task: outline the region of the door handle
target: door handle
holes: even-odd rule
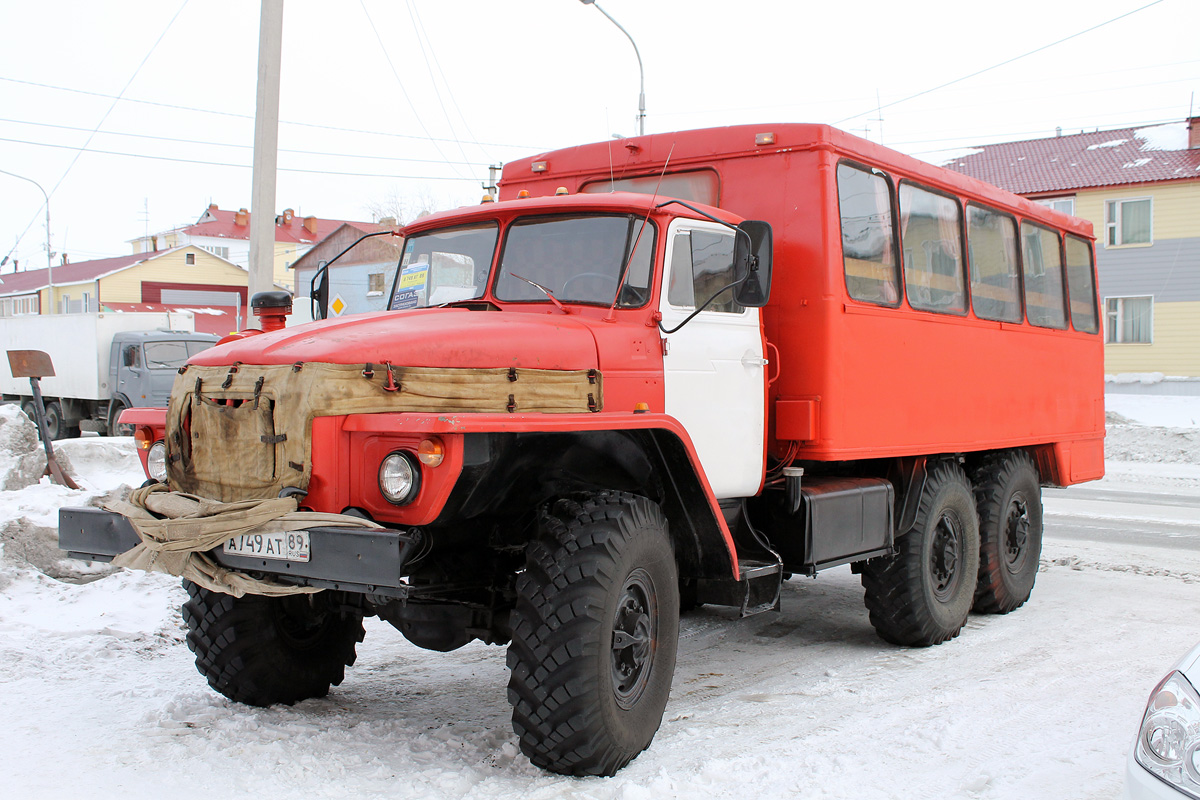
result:
[[[769,360],[764,358],[760,358],[747,355],[742,358],[741,361],[742,365],[748,367],[764,367],[769,364]]]

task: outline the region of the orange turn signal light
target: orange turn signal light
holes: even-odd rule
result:
[[[145,426],[140,426],[135,428],[133,435],[139,449],[145,450],[149,450],[154,441],[154,433],[152,428]]]
[[[421,463],[431,467],[437,467],[443,462],[445,454],[445,447],[441,440],[436,438],[430,438],[421,441],[418,447],[417,455]]]

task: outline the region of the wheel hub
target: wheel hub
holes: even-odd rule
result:
[[[945,514],[938,520],[934,533],[930,555],[930,563],[933,580],[933,593],[936,599],[942,602],[949,600],[954,594],[961,580],[961,569],[963,536],[959,520],[951,515]]]
[[[657,609],[652,580],[644,569],[638,568],[628,576],[620,593],[613,621],[611,668],[612,685],[618,706],[627,710],[634,706],[647,685],[656,649]]]
[[[1005,560],[1006,566],[1010,572],[1016,573],[1021,570],[1028,555],[1028,543],[1031,526],[1028,507],[1028,503],[1022,495],[1014,495],[1009,504],[1005,522]]]

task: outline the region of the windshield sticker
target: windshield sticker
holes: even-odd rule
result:
[[[412,257],[414,249],[415,243],[414,241],[409,241],[406,246],[401,263],[401,268],[407,267]]]
[[[390,308],[396,310],[415,308],[420,304],[421,296],[421,291],[414,289],[398,289],[393,296]]]

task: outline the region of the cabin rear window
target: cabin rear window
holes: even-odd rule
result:
[[[1067,235],[1065,242],[1067,274],[1072,326],[1079,331],[1089,333],[1098,333],[1098,320],[1096,308],[1096,296],[1092,258],[1092,250],[1087,241],[1073,236]]]
[[[845,276],[848,293],[854,299],[882,305],[895,306],[899,304],[900,290],[892,211],[892,189],[890,183],[883,175],[841,163],[837,170],[838,191]]]
[[[714,170],[694,170],[660,175],[652,175],[614,179],[606,179],[584,183],[580,189],[581,193],[606,193],[620,191],[682,199],[714,206],[718,206],[719,194],[719,178]]]

